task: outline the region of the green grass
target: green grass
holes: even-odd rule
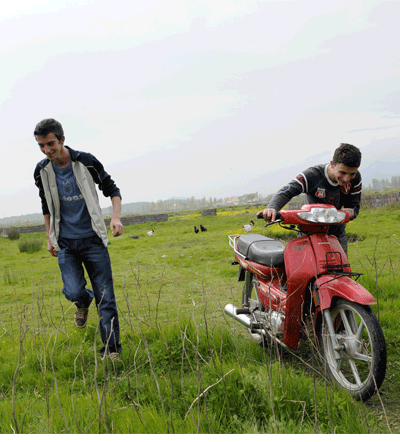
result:
[[[168,222],[126,226],[123,237],[111,238],[110,250],[121,326],[122,362],[115,363],[100,358],[98,350],[101,346],[95,308],[91,307],[88,326],[82,330],[75,328],[73,322],[74,307],[63,297],[61,277],[56,260],[43,249],[29,254],[20,253],[17,242],[1,238],[0,261],[2,269],[0,307],[0,433],[236,433],[386,433],[399,431],[399,334],[398,314],[400,309],[398,273],[399,261],[396,233],[398,211],[389,209],[365,210],[347,227],[350,233],[366,236],[363,241],[350,244],[349,252],[353,270],[365,273],[361,281],[377,298],[380,305],[376,307],[386,336],[389,357],[387,376],[379,396],[374,396],[366,405],[355,402],[346,394],[325,381],[318,353],[308,344],[294,353],[272,346],[264,350],[248,339],[244,328],[223,314],[223,308],[228,302],[239,303],[242,286],[236,282],[237,272],[227,235],[241,233],[242,225],[253,219],[256,225],[253,232],[282,237],[287,232],[274,225],[272,233],[264,227],[264,222],[255,220],[256,207],[218,210],[218,216],[201,218],[197,212],[173,214]],[[195,234],[193,226],[205,225],[209,231]],[[29,240],[46,238],[40,234],[22,235]],[[146,235],[147,229],[155,229],[153,238]]]

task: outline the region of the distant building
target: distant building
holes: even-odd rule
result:
[[[239,199],[235,197],[232,197],[228,199],[228,204],[231,205],[238,205],[240,201],[239,200]]]

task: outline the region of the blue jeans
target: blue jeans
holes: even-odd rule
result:
[[[108,348],[112,351],[120,349],[119,340],[119,323],[113,284],[111,265],[109,254],[101,239],[97,235],[89,238],[73,239],[59,238],[58,243],[61,249],[58,253],[58,261],[62,276],[64,286],[63,292],[67,300],[75,303],[78,308],[89,308],[94,297],[100,318],[100,328],[101,338],[105,346],[108,341]],[[93,290],[87,289],[86,286],[87,282],[84,276],[83,264],[85,267],[91,282]]]

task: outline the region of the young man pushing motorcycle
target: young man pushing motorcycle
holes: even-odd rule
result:
[[[310,167],[300,174],[286,186],[280,189],[273,197],[264,211],[257,212],[268,222],[274,222],[276,218],[276,214],[294,197],[302,193],[306,194],[306,200],[307,204],[330,204],[349,213],[351,219],[355,219],[359,213],[362,187],[362,182],[361,175],[358,169],[361,163],[361,153],[358,148],[350,144],[342,143],[335,151],[331,163]],[[329,232],[337,237],[347,256],[347,246],[348,240],[345,228],[345,224],[330,227]]]

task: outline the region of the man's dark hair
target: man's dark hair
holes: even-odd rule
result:
[[[37,135],[42,136],[46,136],[50,133],[54,133],[59,142],[64,135],[64,132],[62,126],[59,122],[54,119],[44,119],[37,124],[34,131],[34,136],[36,137]]]
[[[361,161],[361,157],[362,155],[360,150],[356,147],[350,144],[341,143],[339,147],[335,150],[333,158],[333,164],[342,164],[348,167],[356,167],[356,168],[360,167]]]

